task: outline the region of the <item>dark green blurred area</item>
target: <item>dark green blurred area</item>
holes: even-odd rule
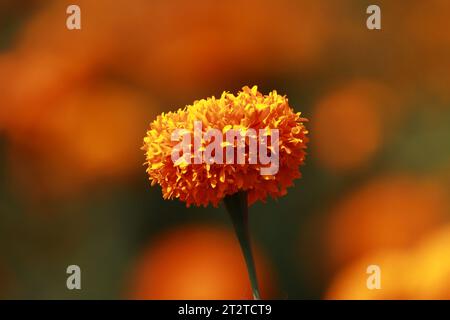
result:
[[[437,13],[450,6],[444,1],[427,1],[428,12],[415,31],[405,27],[420,12],[422,5],[404,1],[395,2],[379,1],[382,12],[382,31],[368,31],[365,26],[365,9],[371,1],[299,1],[296,6],[291,1],[250,3],[248,7],[257,6],[256,14],[264,16],[265,12],[285,6],[299,9],[298,21],[285,20],[274,12],[274,21],[252,20],[252,11],[245,14],[257,31],[249,36],[261,36],[255,43],[273,41],[275,49],[266,44],[253,51],[245,46],[246,36],[232,34],[239,50],[224,53],[220,49],[200,51],[212,60],[192,57],[195,48],[226,32],[227,26],[205,31],[208,21],[195,24],[191,33],[174,37],[178,30],[189,29],[191,20],[183,16],[184,9],[191,14],[206,3],[183,5],[179,2],[158,5],[163,15],[157,18],[150,12],[151,5],[136,0],[136,7],[147,13],[148,20],[161,19],[161,29],[151,29],[128,7],[120,11],[121,1],[115,10],[97,10],[106,3],[100,2],[91,7],[81,0],[84,32],[93,32],[89,24],[94,15],[105,15],[105,22],[98,24],[108,30],[108,20],[126,21],[138,27],[123,26],[125,33],[143,29],[141,33],[130,33],[128,39],[115,29],[106,35],[136,49],[111,54],[93,60],[89,76],[70,76],[65,92],[57,97],[46,93],[36,106],[40,110],[51,104],[57,108],[71,90],[95,89],[100,82],[135,92],[158,105],[145,105],[149,118],[142,121],[148,125],[159,112],[174,110],[200,98],[219,94],[224,90],[235,92],[245,85],[257,84],[263,94],[275,89],[288,96],[291,105],[309,119],[310,141],[306,163],[301,169],[303,175],[283,198],[256,204],[250,208],[251,231],[254,239],[272,265],[280,298],[323,298],[332,280],[343,266],[354,260],[349,258],[339,264],[329,260],[328,251],[335,249],[326,242],[327,222],[337,204],[377,177],[400,175],[434,180],[445,190],[447,199],[450,180],[450,77],[447,60],[450,44],[439,18],[433,19],[430,12]],[[60,170],[52,171],[51,161],[39,152],[43,144],[34,143],[34,133],[41,129],[14,122],[20,112],[39,115],[33,126],[48,114],[24,110],[17,113],[19,103],[8,98],[8,90],[15,84],[25,96],[29,92],[13,81],[26,79],[27,56],[46,48],[46,36],[55,55],[72,52],[70,44],[59,47],[59,41],[71,35],[52,38],[51,33],[65,32],[65,12],[46,8],[65,7],[64,0],[55,6],[39,1],[3,1],[0,5],[0,109],[0,178],[0,297],[8,299],[112,299],[128,297],[135,264],[158,236],[179,226],[203,223],[231,227],[224,208],[189,208],[177,201],[163,201],[159,186],[150,187],[145,171],[141,140],[117,140],[133,143],[141,158],[130,157],[126,169],[109,172],[82,182],[71,194],[46,195],[48,175],[59,175]],[[322,100],[341,88],[361,79],[381,84],[393,93],[392,106],[375,106],[381,121],[381,137],[374,151],[360,162],[342,168],[326,165],[340,154],[327,154],[328,161],[322,162],[327,150],[317,143],[340,143],[340,127],[359,120],[348,114],[349,123],[342,123],[343,117],[336,119],[336,142],[326,140],[317,130],[334,131],[313,118]],[[166,36],[164,27],[168,29],[167,42],[180,42],[182,50],[178,55],[187,69],[167,70],[171,65],[162,58],[166,55],[158,40]],[[140,72],[139,51],[160,51],[160,68],[154,67],[155,78],[144,78]],[[69,291],[66,287],[66,267],[71,264],[80,265],[82,272],[82,291]],[[309,34],[316,40],[294,41],[286,46],[293,56],[284,52],[284,42],[262,37],[266,31],[270,36],[307,39]],[[269,53],[247,68],[240,65],[230,69],[238,59],[241,46],[244,65],[250,64],[259,49]],[[209,4],[205,10],[213,15],[224,10],[220,5]],[[25,63],[18,80],[13,77],[23,58]],[[34,19],[45,21],[53,17],[58,22],[27,24]],[[351,144],[338,149],[341,154],[352,153]],[[144,137],[146,128],[140,121],[135,127]],[[53,143],[43,153],[65,154],[60,150],[52,150]],[[356,220],[343,234],[351,234],[358,225]],[[170,19],[181,19],[180,26],[172,28]],[[296,46],[299,52],[312,52],[296,60]],[[444,225],[449,218],[447,206],[441,210],[448,214],[439,223]],[[93,55],[92,51],[80,49],[82,57]],[[198,75],[191,75],[200,65],[206,66]],[[289,19],[296,19],[296,10],[284,10],[292,13]],[[69,54],[63,61],[70,65],[73,57]],[[129,111],[125,111],[114,116],[126,118]],[[189,80],[184,87],[177,78]],[[48,28],[48,34],[33,33]],[[411,243],[421,237],[411,234]],[[82,47],[83,37],[74,40]],[[48,9],[49,16],[37,16]],[[354,132],[355,136],[365,137],[363,132]],[[68,165],[67,170],[77,169],[76,165]],[[285,22],[290,28],[277,27]],[[111,132],[111,140],[120,135]],[[388,242],[380,250],[390,249]],[[127,161],[126,147],[122,159]],[[52,30],[55,24],[63,30]],[[42,178],[47,182],[41,190]],[[401,247],[394,241],[392,248]],[[44,70],[46,65],[36,65]],[[134,18],[126,19],[127,13]]]

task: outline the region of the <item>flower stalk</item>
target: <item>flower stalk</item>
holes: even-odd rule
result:
[[[260,299],[260,295],[257,278],[256,270],[253,257],[251,246],[249,233],[248,212],[248,199],[247,192],[241,191],[234,194],[226,196],[224,199],[224,203],[233,224],[235,232],[239,242],[246,264],[248,274],[252,289],[253,297],[256,301]]]

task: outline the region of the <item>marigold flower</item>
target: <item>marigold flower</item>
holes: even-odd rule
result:
[[[274,198],[285,195],[289,186],[293,185],[293,180],[302,177],[298,167],[304,163],[306,153],[307,131],[303,123],[308,120],[301,117],[301,113],[295,113],[288,103],[287,97],[279,95],[275,90],[268,95],[262,95],[255,86],[251,88],[245,87],[236,95],[224,91],[219,99],[213,97],[197,101],[175,112],[159,115],[151,125],[144,140],[143,151],[145,149],[147,169],[152,186],[158,183],[162,187],[163,197],[167,199],[177,198],[189,205],[206,206],[211,203],[215,206],[226,196],[242,191],[247,191],[249,205],[258,200],[265,201],[269,195]],[[194,122],[201,122],[203,132],[211,128],[221,130],[224,136],[228,130],[269,130],[278,129],[278,171],[272,175],[261,175],[260,170],[268,165],[246,161],[244,163],[190,163],[174,162],[171,157],[172,151],[178,142],[172,140],[173,131],[182,129],[194,138]],[[249,160],[249,142],[245,140],[245,159]],[[191,158],[193,159],[195,152],[191,143]],[[221,143],[224,155],[227,143]],[[272,146],[267,146],[270,152],[277,152]],[[207,142],[202,138],[202,151]],[[236,155],[237,143],[234,147]]]

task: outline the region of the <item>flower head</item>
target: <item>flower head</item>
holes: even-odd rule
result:
[[[255,86],[251,88],[245,87],[236,96],[225,91],[218,100],[214,97],[200,100],[177,111],[159,115],[151,125],[144,140],[147,169],[152,186],[158,183],[162,188],[163,198],[168,199],[178,198],[189,206],[193,204],[206,206],[211,203],[215,206],[226,196],[241,191],[247,191],[250,205],[258,200],[265,201],[268,195],[274,198],[287,194],[287,187],[292,185],[294,179],[302,177],[298,167],[304,163],[306,153],[307,131],[303,123],[307,121],[300,113],[295,113],[288,103],[288,99],[274,91],[267,95],[262,95]],[[174,154],[178,154],[183,149],[183,156],[174,158]],[[235,139],[230,140],[231,132],[236,133]],[[213,129],[216,134],[209,134]],[[242,151],[241,158],[238,151]],[[277,169],[271,171],[269,167]]]

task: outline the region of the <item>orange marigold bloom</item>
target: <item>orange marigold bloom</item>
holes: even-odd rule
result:
[[[274,198],[285,195],[289,186],[293,185],[293,180],[302,177],[298,167],[304,163],[306,153],[307,131],[303,123],[307,120],[289,106],[287,97],[279,95],[275,90],[268,95],[262,95],[255,86],[251,88],[245,87],[236,95],[224,91],[219,99],[213,97],[197,101],[175,112],[160,115],[151,124],[144,141],[147,169],[152,186],[158,183],[162,188],[164,200],[177,198],[189,205],[206,206],[210,203],[216,206],[226,196],[241,191],[247,191],[249,205],[258,200],[265,201],[268,195]],[[273,175],[260,175],[260,169],[268,165],[249,163],[248,141],[246,141],[245,164],[215,163],[190,164],[174,162],[171,157],[172,150],[179,143],[172,140],[172,133],[178,129],[183,129],[194,138],[194,124],[197,120],[202,123],[202,133],[212,128],[223,132],[225,142],[225,133],[231,129],[244,131],[250,129],[257,131],[277,129],[279,134],[278,147],[278,171]],[[224,155],[227,143],[222,143]],[[206,142],[202,138],[202,150]],[[270,152],[274,152],[274,148],[269,147]],[[235,143],[234,147],[235,155],[237,147]],[[190,158],[194,157],[193,150]]]

